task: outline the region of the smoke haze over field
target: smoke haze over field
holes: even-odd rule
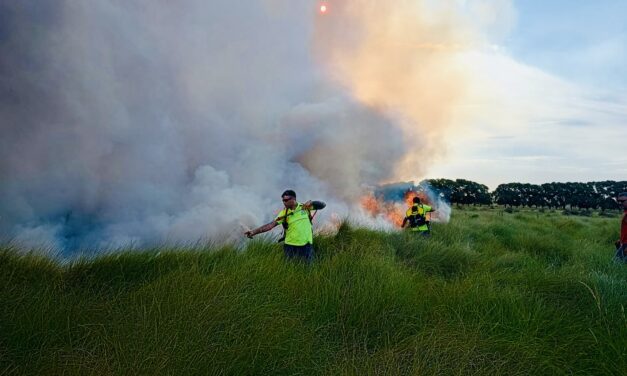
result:
[[[394,162],[403,155],[404,143],[390,116],[356,101],[347,92],[327,84],[309,56],[312,9],[309,2],[238,2],[222,1],[148,2],[96,1],[87,3],[70,1],[25,1],[0,4],[0,59],[1,179],[0,231],[26,245],[48,244],[60,248],[109,245],[140,244],[166,240],[187,241],[222,233],[241,235],[239,224],[258,225],[280,207],[279,195],[285,188],[294,188],[301,199],[324,198],[338,215],[347,216],[351,195],[359,194],[360,184],[389,178]]]
[[[40,0],[0,2],[0,238],[12,238],[27,246],[44,244],[67,249],[174,241],[191,241],[218,234],[241,238],[242,227],[265,224],[280,207],[279,194],[288,187],[297,191],[299,199],[322,199],[329,205],[318,217],[322,226],[333,217],[355,216],[362,225],[382,225],[358,207],[363,188],[384,182],[422,178],[431,162],[443,156],[452,131],[463,129],[467,120],[485,123],[486,107],[477,107],[494,99],[467,65],[468,58],[487,73],[486,52],[505,35],[516,19],[510,1],[433,1],[401,0],[387,5],[371,0],[329,2],[329,11],[319,15],[316,2],[279,0],[209,1]]]

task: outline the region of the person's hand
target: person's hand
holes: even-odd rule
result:
[[[250,231],[246,231],[245,234],[249,239],[252,239],[254,235],[252,230],[248,230]]]
[[[309,210],[312,208],[312,202],[313,201],[309,200],[303,204],[304,209]]]

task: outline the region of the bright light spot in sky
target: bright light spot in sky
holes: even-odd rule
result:
[[[327,6],[324,4],[323,3],[320,7],[320,12],[322,13],[326,13],[327,9]]]

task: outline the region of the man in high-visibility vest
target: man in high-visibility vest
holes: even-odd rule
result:
[[[617,248],[615,257],[617,261],[627,262],[627,192],[623,192],[618,194],[617,201],[623,210],[623,214],[621,224],[620,239],[616,243]]]
[[[251,239],[257,234],[269,231],[281,224],[285,230],[284,249],[285,256],[289,259],[298,258],[302,259],[309,263],[313,260],[314,255],[313,242],[312,221],[315,214],[311,212],[319,210],[327,205],[320,201],[308,201],[304,203],[300,203],[296,201],[296,193],[292,190],[287,190],[281,195],[284,207],[274,220],[264,225],[252,230],[246,231],[245,235]]]
[[[413,205],[406,211],[406,215],[402,223],[401,227],[405,228],[408,224],[411,231],[420,233],[421,235],[426,236],[430,235],[430,224],[427,218],[427,213],[433,212],[435,211],[431,206],[422,204],[419,197],[413,197]]]

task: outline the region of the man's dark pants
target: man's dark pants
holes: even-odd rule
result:
[[[291,259],[301,259],[310,264],[313,260],[314,254],[314,250],[312,244],[308,244],[301,246],[296,246],[292,245],[284,244],[284,251],[286,258]]]
[[[615,256],[616,261],[621,261],[627,263],[627,255],[625,254],[625,250],[627,246],[627,244],[620,245],[617,249]]]

